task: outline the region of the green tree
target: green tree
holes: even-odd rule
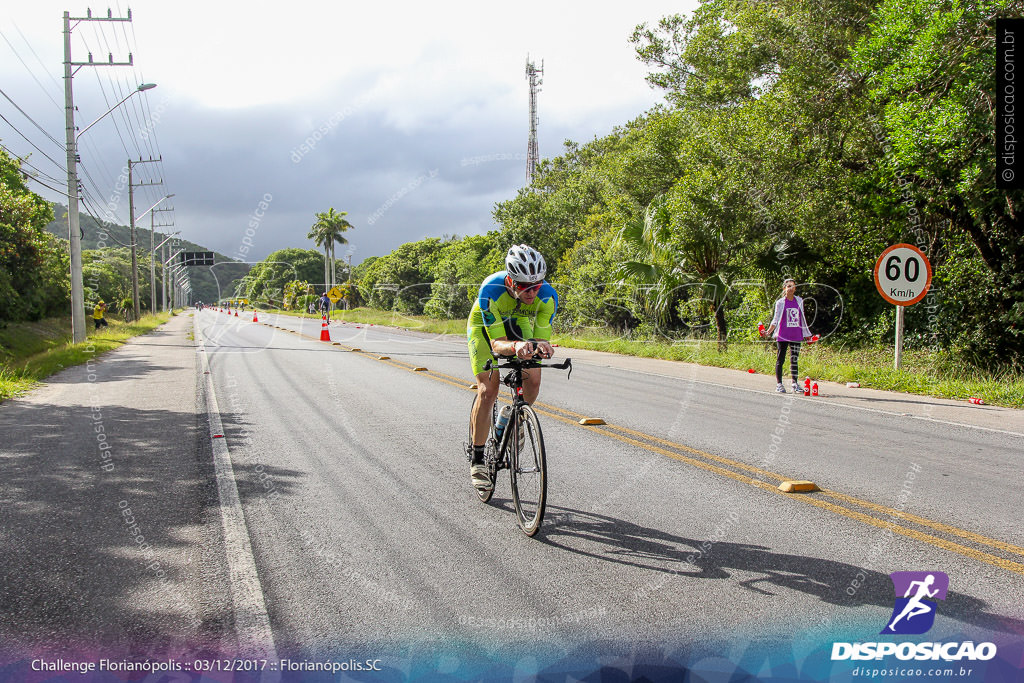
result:
[[[274,251],[263,261],[253,266],[244,280],[244,294],[254,305],[258,302],[278,307],[283,305],[285,289],[288,284],[296,280],[310,282],[319,280],[322,258],[318,251],[293,248]]]
[[[430,273],[431,279],[430,297],[424,306],[424,313],[433,317],[454,319],[468,317],[474,299],[484,278],[504,267],[493,234],[464,237],[460,239],[453,239],[443,246],[434,260]]]
[[[23,179],[20,163],[0,149],[0,321],[36,320],[44,316],[65,312],[70,298],[70,291],[67,242],[60,242],[45,232],[45,226],[53,219],[51,207],[44,199],[29,190]]]
[[[852,62],[866,80],[871,100],[880,106],[887,143],[876,166],[880,184],[895,211],[916,230],[946,244],[960,258],[981,258],[987,272],[951,264],[951,269],[968,277],[949,281],[950,294],[957,298],[962,289],[983,300],[983,313],[964,329],[963,339],[976,361],[984,365],[1024,360],[1024,191],[997,189],[995,174],[995,17],[1019,15],[1021,5],[1004,0],[882,0],[872,16],[872,33],[858,41]],[[976,251],[965,253],[959,246],[965,236]]]
[[[439,238],[428,238],[420,241],[403,244],[387,255],[365,262],[360,272],[359,289],[367,305],[374,308],[412,314],[422,314],[426,303],[430,299],[433,280],[432,270],[439,257],[445,242]]]

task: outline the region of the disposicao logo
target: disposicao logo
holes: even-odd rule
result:
[[[880,635],[916,635],[925,633],[933,627],[938,600],[945,600],[949,584],[949,577],[941,571],[903,571],[890,574],[895,592],[893,611]],[[880,660],[888,656],[894,656],[900,660],[986,661],[994,658],[997,652],[996,645],[990,642],[975,643],[971,641],[958,642],[877,642],[833,643],[831,660]]]
[[[945,600],[950,578],[945,573],[938,571],[921,572],[917,571],[902,571],[889,574],[894,586],[896,598],[892,614],[887,625],[879,634],[899,634],[906,635],[926,633],[933,626],[937,605],[936,600]]]

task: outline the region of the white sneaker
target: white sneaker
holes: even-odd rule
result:
[[[489,469],[486,464],[471,465],[471,481],[474,487],[481,491],[488,491],[493,489],[493,481],[491,478]]]
[[[782,383],[778,383],[777,385],[776,392],[779,393],[787,393]]]
[[[792,385],[792,389],[793,393],[803,393],[803,391],[798,383],[799,382],[794,381]]]

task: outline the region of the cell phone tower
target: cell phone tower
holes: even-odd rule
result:
[[[537,133],[539,120],[537,110],[537,95],[542,84],[543,66],[543,59],[539,69],[527,54],[526,69],[526,77],[530,84],[529,97],[529,133],[527,157],[526,180],[527,186],[531,185],[534,179],[535,170],[540,161]]]

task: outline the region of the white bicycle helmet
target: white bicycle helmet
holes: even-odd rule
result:
[[[508,251],[505,262],[507,272],[513,281],[521,283],[530,283],[542,281],[546,275],[546,263],[542,255],[531,247],[524,244],[512,246]]]

